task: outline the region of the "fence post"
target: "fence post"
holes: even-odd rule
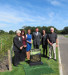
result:
[[[8,61],[9,67],[9,71],[12,71],[12,66],[11,55],[10,50],[8,50]]]

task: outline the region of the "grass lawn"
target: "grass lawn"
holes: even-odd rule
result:
[[[67,38],[68,38],[68,35],[64,36]]]
[[[59,75],[58,49],[56,51],[57,52],[57,61],[54,61],[53,59],[48,60],[48,58],[45,58],[45,57],[41,57],[42,62],[45,63],[41,66],[40,64],[39,66],[33,66],[31,67],[29,66],[29,64],[27,64],[26,62],[21,62],[22,65],[18,65],[18,67],[12,66],[13,68],[13,70],[10,73],[9,71],[6,71],[6,72],[0,72],[0,75]],[[42,54],[42,46],[40,46],[40,49],[41,49],[41,54]],[[27,70],[25,71],[24,68]],[[48,56],[49,56],[49,53]],[[27,71],[29,71],[27,72]],[[26,73],[28,73],[26,74]],[[31,73],[32,72],[32,73]],[[42,72],[42,73],[41,72]],[[44,73],[43,72],[44,72]],[[28,74],[29,73],[29,74]],[[39,74],[40,73],[40,74]]]

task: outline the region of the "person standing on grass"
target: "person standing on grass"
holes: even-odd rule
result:
[[[27,45],[25,32],[26,31],[22,30],[21,33],[23,46],[23,50],[21,52],[20,59],[21,61],[25,61],[26,55],[26,49]]]
[[[45,55],[45,48],[46,50],[46,58],[47,56],[47,43],[48,45],[47,39],[47,35],[45,30],[43,30],[42,33],[41,44],[42,44],[43,52],[43,58]]]
[[[53,49],[54,59],[56,62],[56,47],[58,47],[57,35],[54,31],[54,28],[52,27],[51,26],[50,31],[51,32],[48,36],[48,40],[47,38],[49,45],[49,58],[50,60],[52,55],[52,51]]]
[[[22,38],[20,35],[21,31],[19,30],[17,30],[16,33],[16,35],[13,39],[13,44],[14,56],[14,61],[13,62],[14,66],[17,66],[19,64],[20,60],[20,53],[22,50],[23,49]]]
[[[31,31],[32,30],[28,29],[28,33],[26,35],[27,44],[26,51],[27,59],[30,60],[30,52],[32,44],[32,37],[31,33],[30,35]]]
[[[39,49],[40,44],[41,42],[40,43],[41,37],[41,32],[40,34],[38,27],[37,29],[36,27],[35,32],[34,31],[32,36],[33,40],[33,44],[35,49]]]

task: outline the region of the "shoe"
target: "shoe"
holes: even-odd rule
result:
[[[44,53],[43,56],[44,57],[45,57]]]
[[[16,67],[18,67],[18,65],[13,65]]]
[[[47,55],[44,57],[47,58]]]
[[[23,65],[19,63],[18,65]]]
[[[17,63],[16,63],[13,65],[17,67],[20,63],[21,62],[19,62]]]
[[[50,57],[47,59],[52,59]]]
[[[56,59],[53,60],[58,61]]]

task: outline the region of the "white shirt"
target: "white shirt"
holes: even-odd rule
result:
[[[38,34],[38,32],[36,32],[36,37]]]

